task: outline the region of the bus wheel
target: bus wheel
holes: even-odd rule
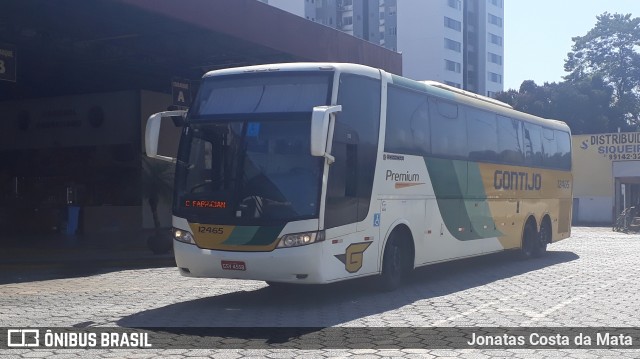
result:
[[[399,236],[399,232],[395,232],[390,235],[384,251],[381,278],[381,289],[384,291],[392,291],[396,289],[400,286],[407,271],[404,269],[407,267],[404,261],[408,260],[404,246],[403,246]]]
[[[537,247],[537,243],[539,239],[535,226],[530,220],[525,226],[523,233],[522,243],[521,248],[521,257],[524,259],[528,259],[534,256],[535,247]]]
[[[541,225],[540,232],[538,233],[538,237],[534,247],[533,256],[538,257],[544,256],[547,250],[547,245],[551,240],[551,226],[548,220],[544,219]]]

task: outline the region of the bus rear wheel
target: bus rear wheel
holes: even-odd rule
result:
[[[548,220],[543,220],[540,230],[537,237],[536,245],[534,246],[533,257],[540,257],[545,255],[547,250],[547,246],[551,240],[551,226]]]
[[[528,221],[525,226],[523,233],[520,254],[523,259],[528,259],[534,257],[535,249],[538,246],[539,238],[535,225],[532,221]]]

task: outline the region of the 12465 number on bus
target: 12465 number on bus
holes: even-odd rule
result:
[[[220,227],[204,226],[199,226],[198,228],[198,232],[200,233],[219,234],[224,234],[224,228]]]

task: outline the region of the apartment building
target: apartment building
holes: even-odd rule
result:
[[[268,4],[321,24],[335,28],[403,54],[403,75],[418,80],[434,80],[483,95],[492,96],[503,89],[504,63],[504,0],[303,0],[262,0]]]

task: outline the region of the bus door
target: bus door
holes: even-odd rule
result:
[[[366,237],[378,238],[377,228],[372,225],[374,213],[378,211],[375,205],[371,205],[372,190],[377,152],[380,115],[380,80],[352,74],[341,74],[336,105],[342,105],[342,111],[337,113],[331,152],[336,161],[329,166],[329,176],[327,186],[324,218],[327,240],[341,236],[343,248],[335,249],[343,252],[352,244],[363,242]],[[365,258],[376,251],[365,251]]]

